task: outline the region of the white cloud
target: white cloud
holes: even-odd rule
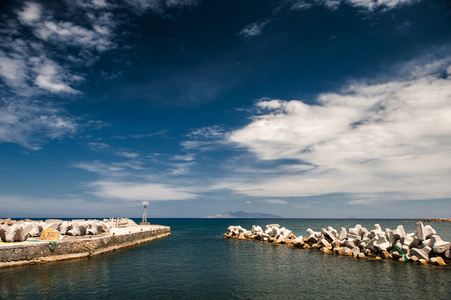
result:
[[[180,9],[189,8],[197,6],[200,2],[200,0],[126,0],[126,2],[129,6],[132,9],[136,12],[141,14],[147,11],[151,11],[156,14],[163,15],[165,14],[167,9]]]
[[[173,158],[173,160],[187,161],[188,162],[195,160],[195,155],[193,154],[188,154],[186,155],[175,155]]]
[[[171,174],[174,175],[186,175],[191,173],[191,171],[190,167],[194,165],[193,161],[188,163],[182,163],[172,164],[173,170],[172,168]]]
[[[26,3],[23,11],[22,11],[18,13],[19,19],[21,21],[25,23],[32,23],[40,19],[41,15],[41,6],[35,3]]]
[[[253,23],[246,25],[238,34],[242,36],[247,39],[252,38],[261,34],[263,29],[270,21],[271,20],[264,20],[264,21]]]
[[[140,156],[136,153],[123,151],[121,152],[117,152],[116,155],[122,156],[128,158],[136,158]]]
[[[276,199],[269,199],[267,200],[264,201],[271,204],[287,204],[288,202],[284,200]]]
[[[415,3],[422,1],[420,0],[291,0],[287,2],[292,10],[302,10],[310,8],[316,5],[324,6],[329,9],[334,10],[338,8],[342,4],[344,4],[363,9],[363,10],[368,11],[373,11],[377,9],[380,9],[384,11],[394,9],[406,5],[411,5]]]
[[[256,104],[260,112],[249,125],[232,133],[229,138],[230,141],[248,149],[261,160],[295,159],[301,162],[303,167],[299,173],[282,175],[274,178],[223,182],[218,188],[230,188],[245,194],[255,196],[307,196],[334,193],[397,193],[406,198],[447,198],[451,192],[451,186],[445,181],[451,174],[451,78],[441,78],[437,76],[429,75],[380,83],[355,82],[338,93],[320,94],[317,99],[317,104],[308,104],[302,101],[262,100]],[[449,65],[437,65],[444,71]]]
[[[86,162],[81,162],[75,163],[71,166],[77,168],[90,172],[105,176],[123,176],[128,174],[123,170],[125,169],[123,166],[119,166],[115,164],[108,165],[100,161],[90,161]]]
[[[94,151],[99,151],[107,149],[111,146],[107,144],[102,142],[92,142],[87,144],[89,148],[90,149]]]
[[[62,68],[54,62],[47,59],[40,57],[42,58],[31,58],[30,60],[34,65],[34,71],[36,75],[35,84],[40,88],[48,91],[52,93],[68,93],[73,94],[80,93],[66,84],[65,85],[64,81],[69,82],[68,76]]]
[[[224,138],[225,136],[225,130],[222,126],[214,125],[213,126],[209,126],[196,129],[193,130],[188,133],[187,136],[192,138],[213,139],[217,139]]]
[[[9,142],[16,143],[28,148],[35,150],[39,150],[46,139],[55,139],[75,133],[78,127],[75,120],[71,117],[66,115],[65,111],[60,108],[38,101],[16,101],[0,100],[0,142]]]
[[[346,0],[349,4],[356,7],[360,7],[371,11],[372,10],[379,8],[387,10],[396,8],[400,6],[406,5],[410,5],[418,2],[422,0]]]
[[[188,200],[196,197],[196,195],[184,191],[178,188],[174,188],[167,185],[155,183],[144,183],[126,182],[104,181],[99,181],[88,185],[95,190],[91,193],[94,195],[101,198],[127,200],[125,201],[147,200],[156,201],[179,200]]]

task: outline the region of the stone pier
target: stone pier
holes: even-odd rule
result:
[[[118,228],[113,228],[109,234],[102,234],[86,236],[66,237],[60,240],[52,241],[29,241],[14,243],[0,243],[0,268],[31,264],[42,263],[91,256],[146,242],[156,239],[166,237],[171,234],[170,227],[166,226],[152,225],[137,225],[137,226]]]

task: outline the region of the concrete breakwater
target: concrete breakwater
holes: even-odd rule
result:
[[[63,235],[72,236],[94,235],[111,232],[111,228],[119,227],[136,226],[137,224],[133,221],[127,218],[113,219],[104,219],[103,221],[93,220],[75,219],[71,221],[65,221],[58,219],[48,219],[44,221],[24,220],[20,220],[18,221],[9,219],[0,219],[0,241],[5,242],[22,242],[30,238],[40,237],[41,241],[43,238],[43,232],[47,230],[47,232],[53,229],[54,235],[59,237],[50,239],[57,239],[62,238]]]
[[[384,232],[379,224],[375,224],[374,229],[370,231],[358,224],[348,231],[343,227],[338,231],[330,226],[317,232],[307,228],[307,237],[295,236],[290,230],[275,224],[268,225],[263,229],[259,226],[253,225],[251,231],[239,226],[230,226],[222,237],[252,240],[259,240],[279,244],[284,244],[300,248],[317,249],[327,253],[334,253],[340,255],[345,255],[360,259],[394,259],[402,261],[420,262],[426,264],[445,265],[451,263],[451,243],[442,240],[431,226],[418,222],[415,233],[406,233],[403,226],[399,225],[394,231],[386,227]]]
[[[0,268],[31,264],[42,263],[91,256],[138,244],[160,238],[166,237],[171,234],[170,227],[166,226],[152,225],[137,225],[128,227],[115,227],[110,229],[109,233],[102,233],[95,235],[72,236],[62,235],[61,239],[49,241],[28,238],[25,242],[5,243],[0,243]]]

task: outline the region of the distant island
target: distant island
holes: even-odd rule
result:
[[[258,219],[275,218],[283,218],[283,217],[271,214],[261,213],[249,213],[242,211],[238,211],[236,212],[228,212],[221,214],[216,215],[207,217],[208,218],[254,218]]]

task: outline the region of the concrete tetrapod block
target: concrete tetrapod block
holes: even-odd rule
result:
[[[9,231],[9,226],[1,224],[0,227],[0,241],[6,242],[6,232]]]
[[[321,230],[322,237],[323,235],[325,239],[330,243],[332,243],[335,239],[333,235],[328,230],[324,229]]]
[[[343,227],[342,226],[338,235],[338,239],[340,240],[344,240],[347,239],[347,233],[345,228]]]
[[[433,235],[431,238],[432,250],[436,253],[443,253],[451,248],[451,243],[443,241],[438,235]]]
[[[259,226],[257,226],[253,225],[252,228],[252,230],[251,230],[254,235],[256,235],[258,233],[263,232],[262,228]]]
[[[33,228],[33,226],[28,222],[24,222],[23,225],[23,230],[24,238],[25,240],[30,237],[31,237],[31,234],[30,233]]]
[[[429,256],[423,249],[413,248],[411,249],[410,250],[410,256],[415,256],[421,260],[422,259],[429,261]]]
[[[86,234],[89,235],[96,235],[100,232],[98,232],[98,228],[96,223],[92,222],[93,223],[89,223],[86,230]]]
[[[72,236],[80,236],[80,232],[79,228],[78,223],[74,222],[71,222],[71,224],[69,228],[69,230],[67,230],[66,234]]]
[[[401,236],[399,237],[403,237],[407,235],[403,226],[404,225],[398,225],[397,230],[396,228],[397,233]]]
[[[106,224],[108,223],[102,222],[101,221],[99,229],[100,233],[104,233],[109,234],[111,232],[111,228]]]
[[[293,239],[292,243],[293,245],[298,246],[302,246],[304,245],[304,241],[302,236],[297,237],[294,241]]]
[[[322,246],[330,250],[332,249],[332,245],[329,243],[327,239],[322,239],[320,242]]]
[[[5,232],[5,242],[10,243],[10,242],[14,242],[15,236],[17,229],[17,225],[15,224],[11,226],[8,226],[7,230]]]
[[[15,242],[21,242],[25,240],[26,236],[25,232],[24,231],[24,224],[22,223],[18,223],[20,224],[15,224],[16,228],[14,233],[13,240]]]
[[[58,230],[61,234],[66,235],[67,232],[71,224],[70,222],[64,221],[59,225]]]
[[[57,225],[56,228],[52,227],[52,228],[57,229],[59,225],[63,222],[61,219],[47,219],[46,218],[45,223],[50,225],[51,224],[55,224]]]
[[[244,233],[244,237],[248,239],[250,239],[253,235],[251,231],[247,231]]]
[[[37,222],[32,222],[31,224],[30,222],[31,228],[31,229],[28,234],[29,234],[30,237],[38,237],[40,234],[40,230]]]
[[[423,241],[431,237],[436,234],[436,231],[429,225],[424,226],[422,222],[418,222],[417,225],[417,229],[415,235],[416,236],[417,236],[420,241]]]
[[[386,228],[386,232],[388,239],[390,243],[395,244],[395,243],[397,239],[395,237],[394,231],[393,231],[388,228]]]
[[[376,242],[375,245],[380,251],[384,251],[391,246],[390,242],[388,240],[387,242],[387,238],[385,234],[385,233],[383,234],[379,234]]]
[[[406,235],[405,237],[401,239],[401,240],[403,244],[404,245],[410,248],[412,248],[414,243],[414,238],[409,235]]]
[[[79,222],[78,225],[79,231],[81,236],[86,235],[87,223],[85,222]]]
[[[338,233],[333,227],[329,226],[327,228],[328,233],[329,232],[330,232],[334,239],[334,240],[338,238]]]

